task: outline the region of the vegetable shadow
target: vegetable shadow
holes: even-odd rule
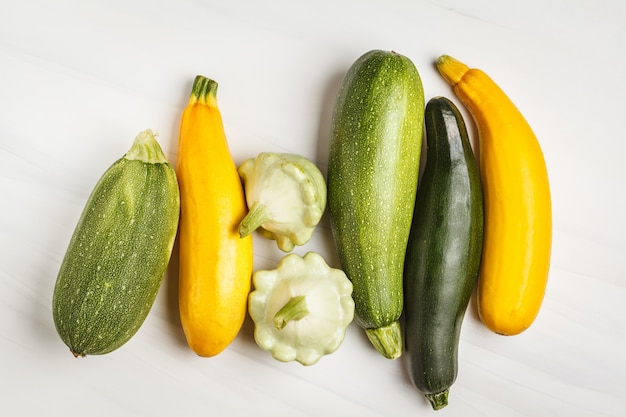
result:
[[[345,71],[336,73],[330,76],[325,87],[320,106],[319,122],[318,127],[316,160],[319,167],[325,175],[328,167],[328,157],[331,138],[332,120],[335,103],[347,70]]]
[[[336,99],[341,87],[342,82],[349,68],[345,68],[345,71],[339,71],[329,77],[325,86],[319,109],[319,119],[317,137],[317,146],[315,158],[316,164],[327,181],[328,160],[331,138],[332,120]],[[327,238],[322,241],[324,245],[323,249],[324,255],[328,264],[333,267],[339,268],[339,261],[332,235],[330,224],[330,218],[327,205],[325,211],[318,225],[318,229],[323,229],[322,234]]]
[[[477,289],[478,280],[477,280],[471,296],[465,316],[465,320],[470,319],[478,323],[482,323],[478,312],[478,308]]]
[[[171,326],[173,339],[177,346],[187,348],[187,342],[182,329],[179,312],[179,251],[178,234],[177,234],[164,281],[162,290],[166,293],[165,297],[166,301],[165,313],[167,321]]]

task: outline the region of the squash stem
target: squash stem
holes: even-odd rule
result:
[[[433,408],[433,410],[439,410],[447,406],[448,402],[448,398],[449,390],[447,389],[441,392],[433,394],[425,394],[425,396],[429,401]]]
[[[137,160],[142,162],[155,164],[160,163],[168,163],[167,159],[156,139],[157,134],[151,130],[148,129],[141,132],[136,136],[132,146],[124,156],[125,159],[130,160]]]
[[[305,317],[309,312],[306,303],[305,295],[291,297],[289,300],[274,316],[274,324],[277,330],[281,330],[291,321],[297,321]]]
[[[386,326],[375,328],[365,329],[365,332],[368,338],[377,351],[381,353],[385,357],[389,359],[396,359],[402,355],[402,338],[400,325],[398,321],[396,321]]]
[[[199,103],[212,107],[217,107],[217,95],[218,83],[211,79],[201,75],[197,75],[194,80],[191,93],[189,104]]]
[[[469,71],[469,67],[456,59],[451,57],[447,55],[442,55],[437,59],[436,64],[437,69],[445,80],[447,82],[451,85],[454,86],[459,83],[465,74]]]
[[[262,225],[264,223],[270,219],[267,213],[266,206],[259,203],[255,203],[247,214],[241,222],[238,229],[239,233],[242,238],[247,236]]]

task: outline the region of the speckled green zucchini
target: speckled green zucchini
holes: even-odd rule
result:
[[[151,131],[147,130],[137,136],[130,150],[107,170],[97,183],[86,204],[70,242],[59,272],[53,294],[53,318],[59,336],[75,356],[106,354],[120,347],[132,337],[143,323],[154,302],[169,261],[178,225],[179,211],[179,193],[176,175]]]
[[[333,114],[328,173],[328,202],[332,231],[342,267],[354,285],[355,320],[365,331],[370,341],[383,356],[394,359],[402,354],[402,335],[398,320],[403,310],[403,264],[410,229],[418,178],[424,106],[423,88],[418,71],[408,58],[395,52],[373,50],[360,57],[349,69],[342,83]]]

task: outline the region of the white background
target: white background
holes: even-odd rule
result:
[[[264,151],[293,152],[308,157],[326,171],[330,113],[340,81],[353,61],[370,49],[392,49],[411,58],[421,73],[426,99],[443,94],[458,103],[432,64],[439,54],[449,54],[490,74],[517,104],[536,131],[547,160],[553,194],[554,238],[550,278],[543,307],[533,326],[520,336],[494,336],[478,321],[473,299],[462,330],[459,375],[442,416],[626,416],[626,237],[624,184],[626,85],[626,3],[621,0],[431,1],[388,0],[244,1],[2,1],[0,8],[0,405],[17,416],[350,416],[367,417],[427,415],[434,412],[409,381],[402,359],[390,361],[377,354],[354,323],[339,350],[310,367],[276,361],[255,345],[249,318],[235,341],[217,358],[199,358],[187,348],[177,315],[176,254],[148,319],[131,341],[110,355],[75,359],[57,336],[51,314],[52,291],[60,263],[87,196],[104,170],[127,151],[136,133],[147,128],[158,129],[160,142],[170,160],[175,162],[178,125],[196,73],[219,81],[218,100],[235,163]],[[326,215],[311,241],[296,252],[318,251],[332,266],[338,266]],[[274,267],[283,255],[273,243],[255,239],[255,269]]]

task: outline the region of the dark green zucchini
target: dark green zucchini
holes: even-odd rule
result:
[[[413,383],[427,398],[435,410],[447,405],[449,389],[456,380],[458,368],[458,346],[462,322],[476,282],[482,249],[483,229],[483,203],[479,173],[461,114],[451,101],[441,96],[428,101],[425,112],[425,124],[427,149],[425,168],[417,193],[411,230],[405,261],[404,285],[405,307],[405,348],[410,377]]]

